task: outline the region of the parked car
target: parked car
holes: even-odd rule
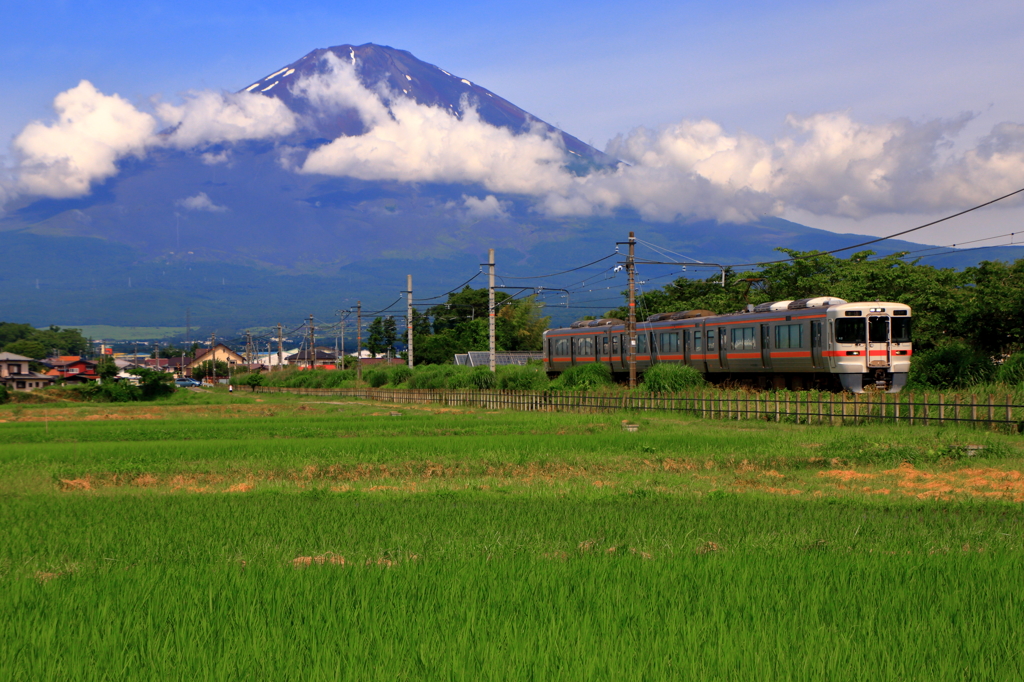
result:
[[[181,388],[198,387],[202,385],[200,381],[187,377],[180,377],[175,379],[175,384]]]

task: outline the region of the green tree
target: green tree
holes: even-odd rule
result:
[[[175,391],[174,378],[172,374],[148,368],[134,368],[128,372],[139,377],[139,388],[141,392],[141,399],[146,400],[152,400],[164,396],[169,395]]]
[[[202,362],[192,370],[192,378],[201,379],[208,377],[216,378],[217,377],[227,377],[229,372],[228,364],[223,361],[208,361]]]
[[[28,338],[24,338],[6,345],[5,350],[12,353],[35,359],[41,359],[47,357],[48,353],[47,347],[38,341]]]
[[[264,379],[263,375],[259,372],[251,372],[245,379],[244,383],[251,387],[252,391],[255,391],[255,388],[264,384]]]
[[[103,382],[113,381],[119,372],[118,368],[112,356],[104,355],[98,360],[96,372],[97,372]]]
[[[389,316],[385,318],[377,317],[371,322],[368,328],[368,335],[367,339],[364,343],[364,347],[375,355],[384,353],[393,349],[394,345],[397,340],[397,326],[393,317]]]

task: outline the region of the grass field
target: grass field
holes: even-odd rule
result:
[[[86,325],[82,326],[68,325],[68,327],[80,329],[84,337],[95,339],[101,339],[107,342],[143,340],[157,340],[184,336],[186,332],[186,327],[124,327],[105,325]],[[196,332],[200,327],[192,327],[192,332]]]
[[[1019,578],[1024,566],[1024,438],[954,428],[821,427],[753,422],[708,422],[675,415],[516,413],[198,392],[151,404],[7,405],[0,412],[0,679],[431,679],[1012,680],[1024,677],[1024,588]],[[640,424],[636,434],[620,429],[622,419]]]

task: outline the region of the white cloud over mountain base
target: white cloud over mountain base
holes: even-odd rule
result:
[[[516,194],[534,198],[535,211],[554,216],[587,216],[629,208],[657,222],[696,217],[738,222],[790,212],[855,220],[875,215],[914,214],[962,209],[1016,189],[1024,177],[1024,125],[1004,122],[964,151],[954,152],[953,144],[971,116],[915,122],[905,119],[875,124],[859,123],[842,111],[788,119],[775,140],[726,130],[710,120],[684,121],[655,130],[640,127],[609,142],[607,152],[627,163],[578,177],[567,170],[561,139],[540,126],[521,134],[483,122],[469,101],[462,101],[460,111],[422,104],[380,86],[364,87],[352,66],[328,53],[324,72],[297,82],[292,91],[319,112],[356,110],[367,132],[338,138],[310,151],[281,146],[281,163],[298,173],[354,177],[359,179],[480,185],[489,193],[483,200],[464,196],[463,208],[470,217],[505,217],[509,207],[493,194]],[[63,198],[87,194],[93,185],[117,174],[117,160],[159,147],[196,150],[206,164],[228,162],[230,144],[246,140],[281,140],[301,129],[303,120],[278,99],[251,93],[190,92],[180,104],[159,103],[150,115],[119,96],[102,94],[86,80],[55,98],[56,121],[30,123],[12,143],[18,158],[12,187],[26,194]],[[194,210],[220,210],[212,201],[204,208],[198,195]]]

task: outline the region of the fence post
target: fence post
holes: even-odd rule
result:
[[[995,418],[994,409],[994,396],[991,392],[988,396],[988,425],[990,430],[995,426],[994,422]]]
[[[1008,428],[1012,429],[1013,418],[1012,413],[1012,398],[1010,394],[1007,394],[1006,399],[1006,421]]]
[[[944,422],[944,394],[940,392],[939,397],[939,421],[940,427]]]
[[[972,427],[977,421],[977,394],[972,394],[971,398],[972,422]]]
[[[899,424],[900,416],[899,412],[900,404],[900,393],[896,393],[894,396],[894,422],[897,426]]]

